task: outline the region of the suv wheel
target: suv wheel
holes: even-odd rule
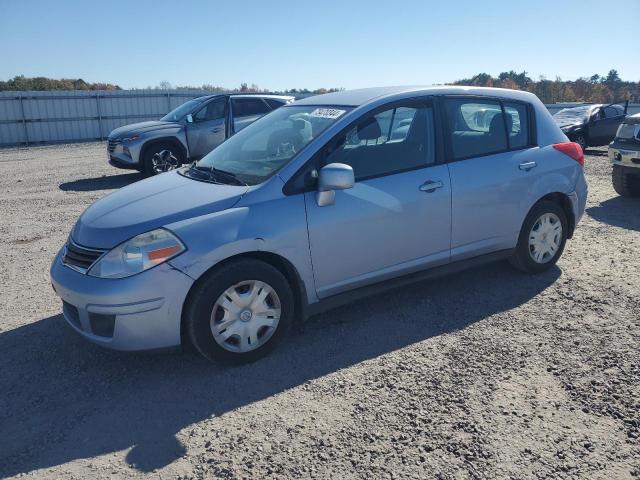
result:
[[[613,165],[612,176],[612,181],[614,189],[620,196],[636,197],[640,196],[640,169],[628,169],[619,165]],[[630,170],[637,170],[637,174],[628,171]]]
[[[294,298],[287,279],[274,267],[262,261],[247,259],[230,263],[210,273],[196,286],[185,311],[184,321],[190,340],[199,352],[208,359],[240,363],[256,360],[271,350],[286,333],[292,322],[294,311]]]
[[[178,168],[184,162],[181,154],[175,146],[170,144],[155,144],[145,150],[142,166],[143,173],[147,176],[151,176],[166,172]]]
[[[567,239],[568,223],[564,210],[555,202],[544,200],[534,206],[525,219],[514,254],[510,261],[513,266],[522,271],[529,273],[540,273],[555,265],[562,253]]]

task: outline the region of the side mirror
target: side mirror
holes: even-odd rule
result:
[[[318,207],[326,206],[334,204],[335,200],[335,191],[349,189],[353,187],[355,181],[352,167],[348,165],[340,163],[331,163],[321,169],[318,178],[318,187],[316,195],[316,200]]]
[[[185,118],[187,123],[193,123],[193,118],[192,114],[188,114]]]

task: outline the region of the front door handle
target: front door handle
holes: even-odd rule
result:
[[[218,133],[222,131],[222,127],[216,127],[211,130],[213,134],[214,133]]]
[[[430,193],[434,192],[435,190],[443,187],[444,185],[442,181],[433,181],[429,180],[424,183],[425,184],[420,185],[419,190],[423,192]]]
[[[526,162],[519,164],[519,169],[521,170],[528,171],[536,167],[537,165],[538,164],[534,161],[529,161],[531,162]]]

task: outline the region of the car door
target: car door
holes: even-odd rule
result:
[[[602,139],[603,144],[611,142],[615,137],[618,128],[624,119],[624,115],[622,109],[616,106],[611,105],[604,108],[605,118],[603,122],[605,123],[605,135]]]
[[[226,139],[226,123],[227,97],[220,97],[214,99],[206,104],[198,111],[192,115],[193,122],[187,123],[186,130],[190,156],[192,158],[200,158],[207,154]]]
[[[608,134],[608,126],[606,121],[604,108],[598,107],[591,112],[589,121],[588,142],[590,146],[600,145],[606,143],[606,139]]]
[[[442,158],[437,146],[433,106],[428,102],[411,102],[397,104],[364,118],[335,139],[321,156],[320,164],[343,163],[353,167],[355,178],[354,188],[336,191],[334,205],[318,206],[314,192],[305,193],[309,240],[317,293],[320,298],[412,271],[449,262],[451,204],[449,176],[447,166],[437,162]]]
[[[523,218],[523,213],[531,201],[529,189],[538,175],[544,175],[545,165],[540,165],[530,126],[532,122],[530,107],[520,102],[504,102],[483,97],[456,96],[443,99],[447,128],[445,134],[448,150],[452,197],[451,262],[457,261],[484,254],[515,247]],[[471,121],[478,110],[495,112],[488,125],[483,126]]]
[[[260,97],[232,97],[231,103],[232,105],[232,117],[233,133],[236,133],[244,128],[265,114],[271,111],[271,107]]]

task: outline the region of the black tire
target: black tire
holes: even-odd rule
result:
[[[198,281],[191,294],[186,307],[184,316],[185,328],[191,342],[199,353],[209,360],[231,363],[244,363],[254,361],[271,351],[282,339],[288,333],[294,317],[294,296],[287,280],[279,270],[267,263],[252,259],[243,259],[226,264],[214,270]],[[256,280],[264,282],[274,289],[279,299],[281,312],[280,318],[273,334],[264,344],[253,350],[243,353],[230,351],[222,347],[214,338],[211,327],[211,317],[218,298],[229,288],[239,283],[248,280]]]
[[[184,156],[180,150],[176,145],[169,142],[163,142],[161,143],[156,143],[144,149],[141,165],[141,172],[148,177],[158,174],[159,172],[154,171],[153,164],[153,156],[164,151],[169,151],[181,166],[185,161]]]
[[[612,176],[612,182],[614,190],[621,196],[626,197],[640,197],[640,169],[628,169],[619,165],[613,165]],[[637,173],[629,172],[629,170],[637,170]]]
[[[577,134],[572,141],[578,144],[581,148],[584,154],[587,148],[588,147],[586,138],[584,134]]]
[[[562,254],[567,240],[568,224],[567,218],[563,208],[556,203],[548,200],[544,200],[537,203],[530,211],[524,221],[515,251],[509,262],[517,269],[527,273],[540,273],[554,266]],[[529,239],[532,229],[539,218],[546,213],[551,213],[556,215],[560,220],[562,229],[560,245],[554,255],[544,263],[539,263],[534,260],[530,251],[529,243]]]

